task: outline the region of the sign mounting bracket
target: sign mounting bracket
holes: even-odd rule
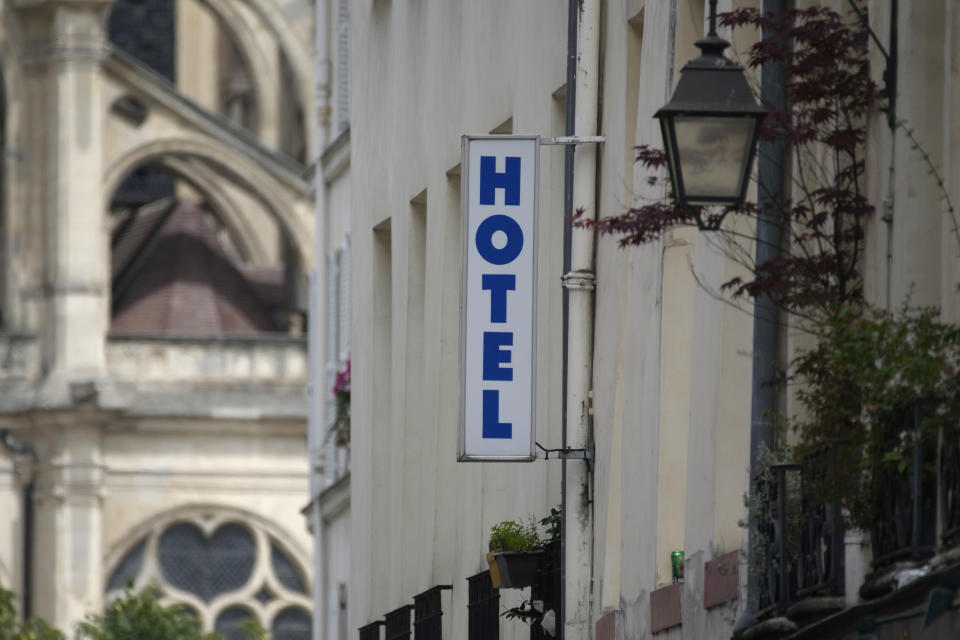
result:
[[[593,459],[593,453],[591,449],[560,448],[552,449],[547,449],[538,442],[535,444],[539,450],[536,457],[543,460],[558,459],[566,460],[573,459],[577,459],[589,461]]]
[[[588,144],[599,144],[605,142],[605,136],[560,136],[562,137],[544,138],[540,138],[540,145],[565,145]]]

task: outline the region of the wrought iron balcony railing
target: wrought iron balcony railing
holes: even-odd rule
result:
[[[844,592],[844,514],[839,503],[823,499],[827,495],[838,495],[836,489],[826,492],[810,490],[845,474],[837,474],[837,445],[825,445],[798,464],[786,463],[769,465],[769,470],[753,478],[753,494],[757,500],[756,527],[757,544],[751,570],[757,571],[759,617],[785,613],[793,603],[805,598],[821,596],[842,596]],[[911,459],[902,465],[881,466],[871,470],[872,493],[876,502],[876,516],[870,533],[874,569],[881,570],[895,562],[906,561],[922,562],[937,552],[960,545],[960,427],[942,430],[936,440],[917,437],[912,447]]]

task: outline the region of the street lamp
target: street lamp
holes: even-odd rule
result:
[[[677,202],[683,204],[726,204],[735,206],[743,203],[761,122],[767,111],[756,103],[745,77],[743,67],[724,56],[723,52],[730,44],[716,34],[716,0],[710,0],[709,34],[694,44],[702,50],[701,55],[683,67],[676,89],[670,101],[654,115],[660,122],[674,195]]]

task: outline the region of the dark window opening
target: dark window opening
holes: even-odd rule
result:
[[[384,625],[383,621],[375,621],[359,628],[359,640],[381,640],[380,627]]]
[[[452,589],[451,585],[437,585],[414,597],[414,627],[416,640],[442,640],[442,611],[441,594],[443,590]]]
[[[271,541],[271,560],[275,575],[280,583],[287,588],[296,592],[306,594],[307,590],[303,579],[295,564],[285,551],[283,551],[275,541]]]
[[[499,591],[493,588],[489,571],[485,571],[467,578],[468,586],[468,640],[499,640]]]
[[[107,588],[107,592],[118,591],[122,590],[134,584],[142,569],[144,556],[146,545],[146,539],[143,539],[128,551],[114,570],[109,580]]]
[[[175,48],[176,12],[174,0],[117,0],[109,16],[108,28],[109,38],[114,45],[171,82],[175,82],[176,53]]]
[[[148,164],[139,167],[130,172],[117,189],[110,204],[111,210],[116,210],[136,208],[164,199],[173,198],[175,194],[175,176],[162,167],[152,164]]]
[[[228,640],[245,640],[245,634],[243,630],[243,625],[247,620],[254,619],[253,615],[249,610],[244,607],[238,606],[231,606],[220,613],[215,622],[215,631],[223,636]]]
[[[294,607],[288,607],[279,613],[274,620],[272,627],[272,636],[273,640],[310,640],[311,634],[311,619],[309,613],[302,609]]]
[[[249,530],[240,524],[230,523],[220,526],[212,536],[208,536],[193,523],[178,523],[167,529],[160,537],[158,547],[158,561],[165,580],[175,587],[194,594],[207,603],[220,594],[237,590],[247,583],[254,570],[256,555],[255,541]],[[228,616],[226,624],[235,619]],[[239,613],[233,612],[231,616],[237,617]]]
[[[411,612],[414,605],[404,605],[384,615],[386,640],[410,640],[411,636]]]
[[[548,640],[554,638],[562,638],[562,617],[560,609],[562,598],[561,565],[561,549],[560,540],[546,544],[543,559],[537,581],[531,588],[530,600],[543,602],[542,612],[553,611],[556,631],[555,635],[551,636],[546,633],[538,622],[531,625],[530,640]]]
[[[348,622],[348,589],[346,583],[339,583],[338,588],[337,640],[347,640],[348,630],[347,624]]]

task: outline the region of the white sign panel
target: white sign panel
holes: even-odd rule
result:
[[[535,277],[536,254],[535,237],[539,138],[526,136],[464,136],[462,166],[462,208],[465,229],[461,316],[461,427],[458,460],[529,461],[534,459]]]

